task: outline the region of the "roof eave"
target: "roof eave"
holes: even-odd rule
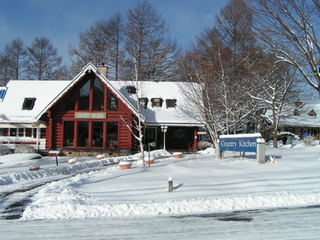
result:
[[[175,122],[177,123],[171,122],[147,122],[146,125],[148,127],[166,126],[177,127],[203,127],[206,126],[202,123],[189,123]]]

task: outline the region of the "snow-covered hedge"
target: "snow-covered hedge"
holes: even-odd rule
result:
[[[305,136],[307,137],[304,137],[303,141],[306,147],[307,146],[315,146],[316,145],[316,141],[315,141],[314,137],[310,136]]]
[[[7,155],[12,153],[10,149],[7,147],[3,145],[0,145],[0,155]]]
[[[17,144],[15,147],[15,148],[14,152],[17,153],[35,153],[37,152],[35,148],[32,146],[20,144]]]

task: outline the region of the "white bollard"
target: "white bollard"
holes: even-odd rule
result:
[[[216,150],[217,154],[217,158],[219,159],[222,159],[223,157],[223,152],[220,151],[220,142],[218,138],[216,147],[217,149],[216,148],[217,152]]]
[[[169,177],[168,180],[168,192],[172,192],[173,190],[173,181],[172,177]]]
[[[257,160],[260,164],[264,164],[265,162],[265,140],[263,138],[259,138],[258,140],[257,138],[257,152],[256,154]]]

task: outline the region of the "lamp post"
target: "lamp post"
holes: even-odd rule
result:
[[[161,126],[161,130],[164,134],[163,145],[163,149],[166,150],[166,141],[165,143],[166,138],[166,134],[168,126]]]

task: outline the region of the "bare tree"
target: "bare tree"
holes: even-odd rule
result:
[[[252,14],[243,1],[239,0],[231,0],[221,11],[216,25],[210,29],[204,31],[193,48],[185,54],[180,62],[180,69],[183,73],[184,79],[187,83],[183,85],[188,101],[182,110],[187,114],[197,118],[205,124],[215,144],[220,134],[228,133],[235,133],[239,130],[245,131],[248,121],[255,116],[255,113],[258,109],[258,104],[248,95],[249,89],[252,85],[248,83],[252,81],[251,72],[258,69],[257,64],[262,52],[256,45],[252,30],[248,24],[252,19]]]
[[[267,118],[271,117],[272,127],[271,127],[273,139],[273,147],[277,149],[277,136],[278,128],[281,117],[286,116],[287,112],[285,106],[290,104],[290,101],[287,101],[296,93],[292,89],[292,84],[295,78],[295,70],[287,63],[276,63],[274,58],[269,59],[265,58],[263,62],[261,62],[259,72],[256,72],[251,76],[255,78],[252,82],[254,83],[255,87],[253,88],[249,88],[249,93],[250,97],[260,104],[261,108],[271,110],[272,114],[269,116],[262,113],[262,117]]]
[[[174,72],[173,63],[174,57],[176,53],[176,44],[169,39],[168,28],[164,20],[148,2],[145,1],[139,4],[133,9],[129,9],[127,13],[127,21],[125,33],[125,47],[126,51],[125,72],[125,78],[130,79],[136,79],[136,73],[139,80],[150,80],[161,81],[166,80],[172,76]]]
[[[123,62],[124,58],[124,51],[122,47],[123,37],[124,39],[123,32],[123,21],[122,16],[119,12],[112,17],[110,18],[108,22],[108,26],[107,30],[109,34],[108,40],[110,48],[111,48],[111,60],[113,64],[114,68],[114,79],[117,80],[119,79],[120,70],[120,66]]]
[[[143,116],[142,109],[143,109],[140,103],[139,98],[141,87],[138,75],[139,71],[138,70],[138,65],[136,49],[134,44],[133,49],[133,61],[134,66],[135,76],[134,80],[132,80],[133,86],[134,84],[135,92],[134,96],[135,98],[135,105],[137,112],[137,119],[133,119],[134,124],[132,126],[128,126],[132,133],[135,138],[139,143],[140,148],[141,156],[143,163],[144,164],[145,164],[144,151],[143,136],[144,138],[143,129],[143,121],[144,117]]]
[[[15,38],[11,43],[6,45],[4,54],[8,62],[7,68],[10,73],[11,78],[16,79],[16,80],[20,79],[20,75],[23,71],[24,59],[25,61],[26,54],[26,50],[24,46],[23,41],[19,38]]]
[[[43,37],[40,38],[35,38],[30,47],[27,48],[26,74],[28,79],[47,80],[62,79],[65,77],[60,74],[67,72],[65,66],[61,65],[62,61],[62,57],[58,56],[57,50],[52,44],[49,39]]]
[[[248,84],[250,73],[257,63],[260,56],[260,50],[256,45],[256,41],[250,24],[253,19],[251,10],[243,0],[230,0],[221,10],[217,18],[217,23],[212,30],[207,32],[203,38],[213,42],[209,39],[216,38],[221,42],[221,49],[225,48],[229,49],[229,54],[220,59],[220,76],[223,76],[223,90],[224,105],[226,114],[227,126],[227,132],[235,132],[245,124],[248,119],[256,110],[256,106],[248,97]],[[215,53],[220,55],[220,50]],[[231,128],[229,128],[228,124],[232,124]]]
[[[81,32],[79,36],[80,42],[78,48],[70,46],[69,51],[70,56],[76,56],[76,60],[72,60],[72,72],[78,72],[83,66],[89,62],[91,62],[96,65],[103,63],[108,64],[110,60],[110,49],[107,40],[108,36],[107,27],[107,21],[98,21],[92,25],[89,30],[83,33]]]
[[[128,22],[127,22],[125,34],[125,47],[127,59],[125,61],[126,74],[122,76],[128,76],[127,79],[131,81],[136,91],[134,95],[135,99],[135,105],[137,112],[137,118],[133,127],[127,123],[126,124],[133,134],[133,135],[139,143],[142,158],[144,162],[143,125],[143,108],[139,100],[142,80],[164,80],[169,77],[171,66],[168,65],[173,54],[174,44],[169,41],[167,37],[167,29],[164,22],[161,17],[152,7],[149,3],[144,2],[137,5],[135,9],[130,9],[127,13]]]
[[[72,71],[75,73],[79,71],[83,66],[89,62],[91,62],[96,65],[104,64],[108,66],[108,77],[113,78],[117,80],[119,76],[119,67],[124,55],[122,48],[123,34],[123,29],[122,16],[119,12],[107,20],[102,20],[98,21],[91,26],[90,29],[83,33],[81,32],[79,36],[80,40],[78,48],[70,46],[69,49],[69,53],[71,57],[75,56],[74,61],[72,58]]]
[[[12,71],[8,70],[10,69],[9,64],[10,66],[10,62],[9,60],[6,56],[2,55],[0,55],[0,76],[1,84],[5,86],[7,83],[12,77]]]
[[[181,85],[182,90],[185,94],[185,103],[181,106],[181,110],[186,114],[204,123],[215,145],[217,145],[217,141],[219,136],[219,132],[223,132],[223,123],[224,119],[222,116],[221,104],[215,94],[218,89],[214,84],[212,84],[211,78],[214,74],[209,70],[210,66],[201,64],[203,61],[195,48],[185,54],[180,62],[180,68],[183,77],[186,83]]]
[[[308,84],[320,94],[320,75],[319,70],[320,60],[319,27],[320,5],[319,0],[305,1],[307,0],[279,0],[275,1],[261,0],[250,0],[249,3],[256,12],[256,17],[255,26],[257,30],[257,34],[269,47],[269,52],[273,53],[280,61],[286,62],[295,67]]]
[[[230,66],[234,75],[244,74],[245,68],[245,61],[250,61],[249,57],[255,53],[250,50],[255,46],[256,40],[252,28],[251,23],[253,19],[252,11],[243,0],[230,0],[220,11],[219,15],[217,15],[217,22],[215,26],[214,25],[214,30],[224,46],[227,46],[230,50],[231,56]]]

